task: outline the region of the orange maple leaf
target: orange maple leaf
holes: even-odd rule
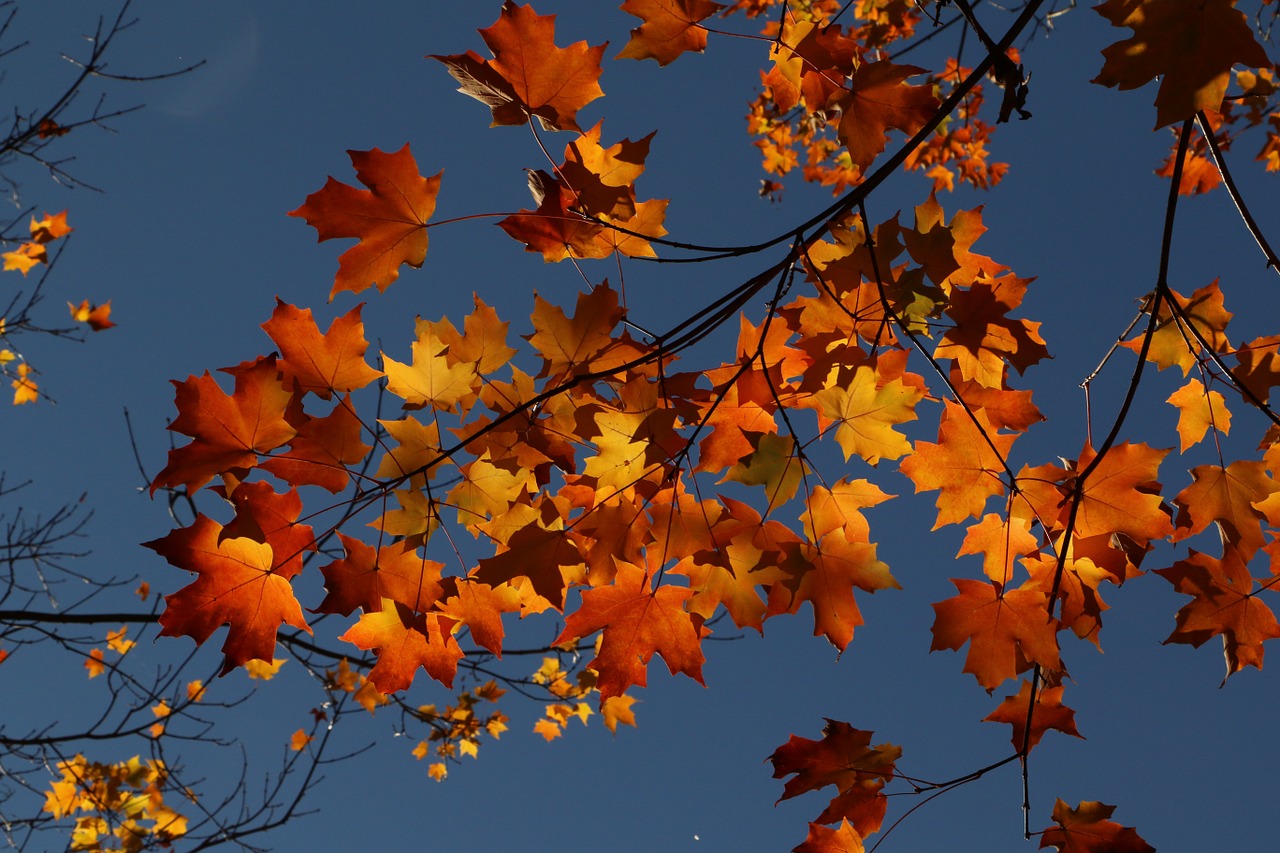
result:
[[[1234,8],[1236,0],[1108,0],[1094,9],[1114,26],[1132,28],[1134,35],[1102,50],[1106,63],[1092,82],[1124,90],[1138,88],[1158,76],[1162,79],[1155,101],[1157,112],[1156,128],[1189,118],[1201,110],[1220,110],[1234,64],[1240,63],[1255,68],[1270,67],[1270,59],[1257,41],[1244,14]]]
[[[1057,798],[1053,812],[1053,819],[1058,826],[1046,829],[1042,834],[1040,848],[1054,847],[1061,853],[1155,853],[1155,848],[1147,844],[1133,828],[1124,826],[1109,820],[1116,807],[1093,801],[1081,801],[1076,808],[1069,807],[1066,802]]]
[[[338,638],[364,650],[376,650],[377,662],[368,675],[369,680],[381,693],[386,694],[406,689],[410,686],[419,667],[425,669],[430,677],[451,688],[458,664],[464,655],[450,631],[455,622],[437,613],[417,614],[400,603],[385,598],[379,611],[363,613],[358,623]]]
[[[1076,517],[1075,534],[1082,537],[1121,532],[1141,544],[1173,534],[1173,526],[1160,495],[1150,492],[1157,480],[1158,466],[1170,450],[1153,448],[1145,444],[1125,442],[1112,446],[1084,482],[1083,494]],[[1094,448],[1086,444],[1077,463],[1077,468],[1082,471],[1090,465],[1095,457]]]
[[[444,565],[423,557],[403,541],[375,548],[338,531],[338,536],[346,551],[346,556],[322,567],[327,594],[315,612],[348,615],[358,607],[367,613],[380,612],[385,601],[392,601],[418,612],[426,611],[443,596],[441,573]]]
[[[272,661],[277,631],[283,623],[311,634],[290,584],[291,571],[275,564],[276,555],[270,545],[245,537],[223,538],[223,526],[200,514],[191,526],[174,530],[165,537],[144,544],[168,560],[172,565],[196,573],[198,579],[178,592],[165,597],[166,608],[159,618],[162,636],[190,636],[200,645],[222,624],[230,626],[222,650],[225,656],[222,674],[253,659]]]
[[[1222,635],[1227,668],[1224,680],[1247,665],[1262,669],[1265,640],[1280,638],[1280,627],[1272,609],[1257,596],[1259,592],[1245,562],[1236,549],[1229,547],[1221,560],[1191,549],[1188,558],[1168,568],[1154,570],[1171,583],[1177,592],[1195,597],[1178,611],[1175,629],[1163,643],[1183,643],[1198,647],[1214,636]]]
[[[480,380],[473,363],[458,360],[449,350],[449,346],[439,335],[434,324],[420,320],[417,325],[417,336],[411,346],[412,365],[401,363],[383,353],[382,358],[387,379],[387,390],[403,399],[405,409],[420,409],[428,406],[443,411],[453,410],[469,400],[478,388]]]
[[[916,443],[914,453],[900,461],[899,469],[915,483],[916,492],[941,490],[937,499],[938,515],[934,529],[972,517],[980,518],[988,496],[1002,494],[1004,488],[1001,478],[1005,470],[1003,464],[1016,435],[995,433],[983,411],[975,411],[972,418],[961,406],[948,400],[939,424],[939,440],[937,444],[921,441]]]
[[[1011,741],[1015,750],[1021,752],[1025,745],[1028,751],[1038,744],[1045,732],[1051,729],[1083,739],[1076,729],[1073,710],[1060,703],[1064,689],[1061,685],[1052,687],[1040,686],[1032,713],[1030,733],[1028,738],[1027,724],[1030,702],[1031,682],[1023,680],[1017,696],[1006,696],[999,706],[982,721],[1005,723],[1012,725]]]
[[[888,804],[882,789],[894,777],[896,761],[901,757],[901,749],[894,744],[869,745],[873,732],[854,728],[846,722],[827,719],[822,739],[818,741],[791,735],[787,743],[775,750],[768,760],[773,763],[773,779],[796,774],[784,784],[784,791],[778,802],[834,784],[838,792],[818,818],[817,823],[828,824],[847,819],[862,837],[879,830]]]
[[[835,98],[834,102],[842,111],[837,136],[847,149],[853,164],[864,171],[884,149],[887,142],[887,130],[891,128],[912,134],[919,130],[933,115],[939,104],[930,86],[912,86],[905,82],[907,78],[924,73],[924,69],[913,66],[899,66],[886,61],[864,62],[850,77],[850,91]]]
[[[235,376],[234,393],[228,396],[207,371],[201,376],[192,376],[183,382],[173,381],[176,390],[175,403],[179,414],[167,428],[193,438],[189,444],[170,450],[167,465],[157,475],[151,486],[152,495],[159,488],[183,485],[190,493],[209,482],[215,475],[235,469],[251,468],[257,464],[259,453],[266,453],[285,444],[298,432],[284,417],[293,395],[283,386],[274,358],[261,358],[223,371]]]
[[[366,364],[364,356],[368,346],[361,317],[363,302],[332,322],[328,330],[321,335],[309,308],[300,309],[277,298],[277,303],[270,319],[261,325],[282,353],[277,365],[287,381],[304,392],[311,392],[327,400],[335,393],[345,393],[364,387],[383,374]]]
[[[630,40],[616,58],[655,59],[663,67],[685,52],[704,52],[707,40],[706,30],[697,24],[723,9],[723,5],[705,0],[624,0],[621,10],[642,19],[645,23],[631,30]]]
[[[528,578],[531,592],[542,599],[541,607],[552,606],[561,611],[564,607],[567,588],[573,580],[580,578],[585,569],[578,547],[565,533],[563,529],[548,529],[536,520],[531,520],[511,533],[504,550],[492,557],[480,559],[474,576],[482,582],[496,587],[520,577]]]
[[[1006,591],[994,582],[952,578],[952,582],[960,592],[957,596],[932,605],[935,611],[931,651],[945,649],[958,650],[968,641],[969,649],[963,671],[972,673],[981,685],[990,692],[1035,662],[1056,673],[1061,667],[1056,636],[1057,622],[1050,616],[1047,596],[1037,589],[1014,589]]]
[[[437,608],[450,618],[467,627],[471,638],[475,643],[501,658],[504,633],[501,614],[520,610],[520,596],[518,591],[509,585],[495,587],[473,580],[468,581],[452,577],[441,580],[445,590]]]
[[[1224,468],[1220,465],[1198,466],[1190,471],[1195,481],[1175,497],[1174,502],[1180,507],[1173,541],[1180,541],[1202,531],[1212,522],[1218,522],[1222,538],[1230,547],[1239,549],[1244,560],[1251,558],[1265,543],[1261,522],[1264,514],[1256,505],[1267,500],[1269,496],[1280,491],[1280,485],[1267,476],[1265,462],[1240,459]]]
[[[567,317],[562,309],[535,294],[535,309],[531,317],[535,332],[526,338],[544,358],[543,376],[559,377],[568,372],[580,370],[613,342],[612,332],[624,313],[618,302],[618,295],[605,281],[592,289],[590,293],[579,293],[575,313],[572,319]]]
[[[1040,322],[1012,319],[1005,315],[1021,303],[1030,280],[1008,275],[994,280],[980,279],[969,287],[953,289],[944,313],[957,324],[945,333],[935,352],[935,357],[953,359],[962,377],[985,387],[1001,388],[1005,380],[1006,362],[1022,374],[1030,366],[1049,356],[1045,342],[1039,333]]]
[[[833,829],[818,823],[810,822],[808,835],[803,843],[793,849],[792,853],[864,853],[865,846],[861,837],[847,819],[842,819],[840,826]]]
[[[1216,279],[1210,284],[1198,289],[1188,298],[1174,291],[1168,291],[1180,310],[1177,319],[1167,300],[1162,300],[1157,318],[1157,325],[1150,342],[1146,358],[1162,370],[1175,365],[1181,368],[1185,378],[1198,360],[1205,357],[1199,339],[1184,327],[1183,317],[1187,318],[1199,336],[1205,340],[1215,353],[1228,353],[1232,350],[1224,330],[1234,315],[1225,309],[1221,290]],[[1142,337],[1121,343],[1136,353],[1141,351]]]
[[[1180,452],[1184,452],[1204,438],[1210,428],[1223,435],[1230,434],[1231,414],[1227,408],[1222,394],[1212,390],[1207,391],[1199,379],[1193,379],[1172,394],[1166,401],[1180,410],[1177,428],[1180,439]]]
[[[72,317],[76,322],[82,322],[88,324],[92,330],[99,331],[114,327],[116,324],[110,320],[110,300],[101,305],[92,305],[86,298],[78,306],[70,302],[67,303]]]
[[[358,179],[368,189],[358,189],[329,177],[323,189],[309,195],[302,206],[288,213],[302,218],[318,231],[318,241],[336,238],[358,238],[360,243],[342,253],[330,298],[343,291],[360,292],[374,284],[381,292],[397,279],[402,263],[421,268],[428,248],[428,220],[434,211],[442,172],[426,179],[421,175],[407,143],[398,152],[387,153],[375,148],[369,151],[348,150]]]
[[[584,40],[561,49],[554,44],[554,15],[538,15],[529,5],[517,6],[510,0],[505,0],[498,20],[492,26],[478,30],[495,57],[486,61],[473,51],[457,55],[429,55],[445,65],[450,74],[461,84],[459,90],[492,108],[493,126],[525,124],[531,115],[538,117],[545,130],[581,130],[575,122],[577,110],[604,94],[597,82],[601,72],[600,61],[608,43],[590,48]]]
[[[305,415],[298,421],[297,434],[290,439],[288,452],[276,455],[262,462],[260,467],[294,486],[317,485],[335,494],[347,486],[353,476],[346,467],[363,461],[372,448],[363,442],[361,437],[364,426],[355,413],[349,394],[346,394],[327,416],[311,417]]]
[[[581,608],[567,617],[564,630],[553,643],[558,644],[585,637],[598,630],[604,631],[598,654],[587,666],[599,674],[596,684],[602,703],[611,697],[623,695],[631,685],[647,686],[646,667],[655,653],[661,655],[672,674],[682,672],[705,686],[700,669],[705,659],[700,648],[701,619],[685,611],[684,603],[692,593],[691,589],[664,585],[652,590],[652,580],[645,570],[628,562],[618,561],[614,584],[584,591]]]

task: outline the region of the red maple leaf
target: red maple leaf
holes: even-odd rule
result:
[[[1007,591],[994,582],[965,579],[951,579],[959,591],[957,596],[932,605],[936,613],[931,650],[949,649],[958,650],[968,641],[969,649],[963,671],[972,673],[981,685],[990,692],[1006,680],[1038,663],[1052,672],[1061,668],[1056,637],[1057,623],[1049,614],[1047,596],[1037,589],[1014,589]]]
[[[359,238],[359,243],[342,254],[330,298],[343,291],[360,292],[374,284],[381,292],[397,279],[402,263],[421,268],[428,248],[427,221],[434,211],[442,173],[429,178],[422,177],[407,143],[399,151],[387,153],[375,148],[369,151],[348,150],[358,179],[367,189],[356,188],[329,177],[323,189],[309,195],[302,206],[288,213],[303,218],[318,231],[318,241],[336,238]]]
[[[201,376],[192,376],[183,382],[173,381],[178,415],[167,428],[193,438],[189,444],[170,450],[167,464],[151,483],[151,493],[162,487],[185,486],[190,493],[209,482],[215,475],[235,469],[246,469],[256,466],[259,453],[266,453],[285,444],[297,433],[295,427],[286,420],[286,412],[293,395],[284,387],[274,358],[262,358],[223,371],[235,376],[234,394],[227,395],[207,371]]]
[[[225,656],[223,674],[252,659],[272,661],[278,629],[283,623],[311,633],[288,580],[296,573],[286,565],[277,566],[272,546],[246,537],[223,538],[223,526],[200,514],[191,526],[174,530],[165,537],[144,544],[176,566],[195,573],[198,580],[166,598],[166,609],[160,616],[161,636],[190,636],[200,645],[222,624],[230,626],[222,650]]]
[[[1059,798],[1054,805],[1053,818],[1057,826],[1045,830],[1041,837],[1040,848],[1055,847],[1061,853],[1155,853],[1155,848],[1147,844],[1133,828],[1124,826],[1109,820],[1116,807],[1093,801],[1082,801],[1074,810]]]
[[[839,791],[818,818],[817,823],[828,824],[847,819],[861,836],[865,836],[880,829],[888,802],[881,789],[894,777],[896,761],[901,757],[901,749],[893,744],[869,745],[873,732],[854,728],[848,723],[827,719],[822,740],[816,741],[793,735],[768,758],[774,767],[773,777],[779,779],[795,773],[785,784],[783,793],[778,802],[831,785]]]

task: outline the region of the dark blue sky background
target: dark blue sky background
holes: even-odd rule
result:
[[[347,3],[135,2],[132,9],[139,21],[109,58],[113,72],[140,75],[207,59],[199,73],[140,88],[109,87],[109,106],[146,102],[145,111],[111,123],[119,132],[68,137],[74,173],[106,192],[62,191],[34,172],[20,174],[24,202],[52,212],[67,208],[76,233],[51,281],[50,302],[111,299],[118,327],[80,347],[33,339],[26,350],[56,402],[5,410],[8,476],[39,480],[30,502],[51,505],[89,493],[88,568],[96,577],[137,575],[167,594],[187,578],[138,545],[171,529],[164,506],[145,497],[122,416],[127,407],[149,473],[163,465],[175,379],[249,359],[272,348],[260,328],[278,298],[314,308],[322,327],[357,301],[346,295],[325,306],[340,248],[285,214],[332,176],[353,182],[346,149],[397,149],[408,140],[424,174],[445,170],[436,219],[530,206],[522,168],[546,168],[527,128],[488,128],[489,114],[426,55],[485,50],[476,30],[496,19],[500,3]],[[508,697],[511,731],[435,784],[386,714],[342,727],[343,743],[373,750],[328,768],[306,803],[317,812],[262,840],[283,851],[383,846],[437,850],[712,851],[791,849],[827,801],[815,794],[773,807],[783,788],[763,760],[792,733],[815,739],[830,716],[903,746],[902,772],[925,779],[952,778],[1008,755],[1008,727],[978,723],[1015,684],[987,698],[952,652],[928,654],[933,603],[955,594],[947,578],[977,571],[953,558],[964,533],[956,527],[931,536],[934,496],[911,497],[912,485],[888,465],[849,470],[903,496],[869,513],[873,537],[905,591],[858,597],[867,621],[842,659],[813,631],[810,611],[768,622],[765,636],[707,645],[706,690],[654,663],[636,709],[640,726],[611,737],[597,718],[550,745],[531,732],[542,706]],[[1051,420],[1018,442],[1016,464],[1076,456],[1085,438],[1081,381],[1130,321],[1155,278],[1167,183],[1153,176],[1172,139],[1154,125],[1154,87],[1123,94],[1091,85],[1103,47],[1125,35],[1083,7],[1061,18],[1055,33],[1024,46],[1034,119],[1000,128],[993,158],[1013,164],[1006,182],[985,196],[963,191],[940,199],[948,213],[982,204],[989,233],[974,247],[1024,276],[1035,276],[1023,315],[1040,320],[1054,358],[1023,381]],[[1222,690],[1219,647],[1161,646],[1184,599],[1153,574],[1108,595],[1102,654],[1063,635],[1081,741],[1050,733],[1031,756],[1032,829],[1047,827],[1054,797],[1119,804],[1116,816],[1162,850],[1269,850],[1274,843],[1277,683],[1272,673],[1243,672]],[[636,20],[604,3],[538,2],[539,13],[559,13],[557,43],[610,40],[600,99],[581,113],[584,128],[603,116],[606,142],[657,131],[639,195],[672,199],[666,224],[674,239],[735,244],[775,234],[827,204],[828,194],[794,184],[780,205],[758,199],[759,159],[742,122],[767,52],[759,42],[713,38],[707,56],[685,56],[669,67],[613,59]],[[570,265],[546,265],[483,219],[434,229],[424,269],[406,271],[385,295],[364,294],[367,335],[392,357],[407,360],[415,315],[460,321],[476,292],[512,324],[512,336],[527,332],[533,291],[569,306],[582,281]],[[1277,284],[1222,193],[1183,201],[1171,284],[1185,294],[1221,275],[1235,343],[1275,330]],[[921,807],[879,849],[1023,851],[1020,776],[1013,764]],[[251,755],[254,789],[319,699],[309,679],[291,666],[218,725]],[[654,329],[720,294],[766,263],[678,266],[628,263],[625,272],[632,317]],[[7,64],[6,92],[30,106],[71,71],[55,55],[92,27],[101,4],[69,1],[55,15],[32,3],[16,26],[33,44]],[[71,714],[100,698],[72,660],[69,675],[35,700],[0,695],[0,716]],[[1153,372],[1126,435],[1165,448],[1178,443],[1166,397],[1182,382]],[[1263,228],[1280,226],[1274,181],[1251,162],[1259,140],[1232,152]],[[904,173],[871,198],[869,215],[879,222],[927,197],[926,179]],[[214,789],[233,783],[239,756],[226,749],[191,753],[190,768]],[[1133,360],[1128,356],[1094,393],[1100,423],[1114,407]],[[175,659],[191,641],[143,642],[133,654],[144,668]],[[1251,447],[1263,428],[1237,404],[1236,440]],[[1165,482],[1183,484],[1192,464],[1173,450],[1161,470]],[[34,656],[5,663],[13,680],[48,668]],[[421,678],[414,701],[446,703],[450,695]],[[216,669],[216,643],[210,643],[190,677]],[[920,801],[907,796],[890,800],[889,824]],[[230,695],[248,683],[239,671],[213,686]],[[1011,18],[986,5],[979,12],[996,32]],[[541,621],[520,630],[548,641],[558,628]],[[594,279],[617,276],[612,261],[587,266]],[[1168,547],[1149,555],[1147,569],[1172,563]],[[567,135],[546,135],[546,146],[559,157]]]

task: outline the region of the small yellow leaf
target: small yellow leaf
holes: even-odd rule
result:
[[[262,680],[270,680],[277,674],[280,668],[286,661],[285,659],[274,659],[270,662],[257,659],[253,659],[248,661],[243,665],[246,672],[251,679]]]
[[[555,721],[543,718],[534,725],[534,732],[541,735],[545,740],[549,742],[561,736],[561,728]]]
[[[108,648],[122,655],[126,654],[130,650],[137,644],[134,641],[126,640],[127,626],[122,626],[119,630],[108,632],[106,636]]]
[[[421,760],[430,754],[430,748],[428,742],[424,740],[419,742],[412,751],[411,755],[414,755],[416,759]]]
[[[369,681],[365,681],[355,694],[356,701],[360,704],[372,715],[378,706],[387,704],[389,700]]]
[[[19,363],[17,370],[18,377],[12,381],[11,385],[15,390],[13,404],[18,405],[34,402],[38,399],[38,386],[36,382],[29,378],[32,371],[28,363]]]
[[[292,734],[290,741],[290,747],[292,751],[299,752],[303,750],[313,740],[312,736],[307,734],[303,729],[300,728]]]
[[[615,735],[618,724],[629,725],[633,727],[637,726],[632,706],[637,700],[633,697],[627,695],[611,696],[605,701],[602,711],[606,727]]]
[[[193,680],[187,684],[186,690],[189,701],[196,702],[201,701],[204,697],[205,692],[207,688],[200,680]]]
[[[443,781],[447,776],[447,766],[442,762],[437,762],[429,765],[428,773],[431,778],[438,782]]]

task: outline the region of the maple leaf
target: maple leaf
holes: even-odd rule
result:
[[[864,623],[853,592],[854,587],[873,593],[882,589],[901,589],[886,564],[877,559],[877,545],[860,539],[862,533],[856,523],[830,531],[815,543],[799,542],[790,531],[775,525],[763,529],[758,541],[763,549],[781,551],[786,557],[777,566],[788,575],[769,587],[769,615],[796,612],[806,600],[813,606],[815,623],[814,636],[823,635],[842,653],[851,641],[855,628]]]
[[[474,576],[482,582],[495,587],[522,577],[528,578],[532,591],[543,600],[542,607],[550,605],[560,610],[564,609],[566,591],[571,581],[585,569],[580,552],[574,541],[561,529],[548,529],[536,520],[531,520],[511,533],[506,542],[506,549],[492,557],[480,559]]]
[[[581,370],[613,342],[612,331],[624,314],[618,303],[617,293],[605,282],[595,287],[588,293],[579,293],[575,313],[572,319],[566,317],[563,309],[548,302],[535,293],[535,309],[531,317],[535,332],[526,338],[544,358],[544,366],[540,375],[558,377],[568,372]]]
[[[1177,562],[1172,567],[1154,570],[1171,583],[1177,592],[1193,596],[1193,600],[1178,610],[1175,629],[1163,643],[1183,643],[1198,647],[1214,636],[1222,635],[1226,662],[1225,680],[1248,665],[1262,669],[1265,640],[1280,638],[1280,627],[1272,609],[1259,598],[1255,583],[1241,554],[1235,548],[1228,548],[1221,560],[1191,549],[1187,559]]]
[[[338,531],[338,535],[347,556],[322,567],[327,594],[315,612],[348,615],[358,607],[366,613],[380,612],[384,601],[390,600],[418,612],[426,611],[441,598],[444,592],[441,581],[442,564],[419,556],[417,549],[401,542],[375,548]]]
[[[1177,428],[1180,439],[1180,452],[1184,452],[1203,439],[1211,426],[1222,435],[1230,434],[1231,414],[1226,406],[1224,397],[1217,391],[1206,391],[1204,385],[1197,379],[1193,379],[1172,394],[1166,401],[1180,410]]]
[[[84,300],[78,305],[67,302],[72,318],[77,322],[86,323],[93,331],[101,331],[116,326],[114,322],[110,320],[110,300],[101,305],[92,305],[88,300]]]
[[[706,30],[697,24],[703,20],[721,11],[725,6],[706,0],[623,0],[621,10],[642,19],[645,23],[631,30],[630,40],[616,58],[655,59],[664,67],[686,51],[702,53],[706,46]]]
[[[1280,493],[1280,484],[1268,477],[1263,461],[1237,460],[1224,468],[1220,465],[1198,466],[1191,471],[1194,482],[1175,497],[1174,502],[1180,507],[1173,541],[1180,541],[1202,531],[1213,521],[1219,524],[1223,540],[1247,560],[1265,544],[1261,522],[1265,513],[1256,507],[1274,493]]]
[[[1016,696],[1006,696],[999,706],[982,721],[1004,723],[1012,725],[1011,741],[1015,750],[1021,752],[1025,746],[1028,751],[1038,744],[1045,732],[1051,729],[1083,739],[1076,729],[1073,710],[1061,704],[1063,689],[1061,685],[1050,687],[1042,685],[1037,694],[1035,707],[1031,717],[1031,726],[1028,738],[1027,724],[1030,707],[1031,683],[1023,679],[1019,692]]]
[[[637,700],[633,697],[624,695],[612,697],[604,701],[601,712],[606,726],[616,736],[617,725],[629,725],[637,728],[636,718],[632,707]]]
[[[450,74],[461,84],[459,90],[492,108],[493,126],[526,124],[530,116],[536,116],[546,130],[580,130],[575,121],[577,110],[604,94],[597,82],[601,72],[600,61],[608,43],[590,48],[584,40],[561,49],[554,44],[554,15],[538,15],[529,5],[517,6],[510,0],[505,0],[498,20],[492,26],[478,30],[495,57],[486,61],[473,51],[457,55],[429,55],[445,65]]]
[[[40,263],[47,263],[47,250],[43,245],[33,242],[28,242],[20,245],[18,249],[3,253],[3,267],[5,271],[18,270],[25,277],[30,270]]]
[[[1022,374],[1028,367],[1049,356],[1037,322],[1011,319],[1004,315],[1021,304],[1029,280],[1009,275],[995,280],[977,280],[968,288],[953,290],[944,312],[957,324],[945,333],[935,352],[935,357],[954,359],[962,377],[989,388],[1003,388],[1006,361]]]
[[[1240,347],[1236,354],[1239,365],[1232,373],[1233,379],[1264,404],[1268,402],[1271,388],[1280,384],[1280,336],[1264,336],[1256,339]]]
[[[346,467],[363,461],[372,448],[363,442],[361,437],[364,426],[355,413],[349,394],[344,396],[329,414],[323,417],[308,417],[299,424],[296,435],[290,439],[288,453],[274,455],[259,466],[292,485],[317,485],[335,494],[347,486],[352,476]]]
[[[1135,830],[1109,820],[1116,807],[1093,801],[1081,801],[1075,809],[1057,798],[1053,812],[1053,819],[1058,826],[1046,829],[1041,836],[1040,849],[1053,846],[1061,853],[1155,853],[1155,849],[1142,840]]]
[[[1048,598],[1043,592],[1033,589],[1005,590],[994,582],[952,578],[952,582],[960,592],[957,596],[932,605],[936,613],[931,651],[943,649],[958,650],[968,641],[969,649],[963,671],[970,672],[989,693],[1003,682],[1036,663],[1053,672],[1061,669],[1056,634],[1058,622],[1049,615]]]
[[[833,101],[842,111],[838,129],[838,137],[848,150],[853,164],[864,171],[885,148],[888,129],[893,128],[911,135],[919,130],[933,115],[939,104],[930,86],[914,86],[904,83],[907,78],[924,73],[924,69],[913,66],[899,66],[886,61],[864,62],[850,77],[850,90]]]
[[[418,668],[423,668],[434,679],[451,688],[459,661],[464,655],[450,631],[455,622],[437,613],[417,614],[400,603],[385,598],[378,612],[365,612],[358,622],[338,638],[364,650],[376,650],[377,662],[368,675],[369,681],[384,695],[406,689],[411,685]]]
[[[834,829],[813,822],[809,822],[809,833],[804,842],[793,849],[792,853],[862,853],[865,849],[862,839],[847,819],[842,819],[840,826]]]
[[[861,45],[844,35],[839,25],[820,26],[816,21],[785,21],[768,57],[774,65],[763,79],[779,111],[788,112],[803,100],[807,112],[816,113],[826,110],[834,94],[843,91],[840,84],[853,70]]]
[[[436,607],[447,616],[460,624],[465,625],[475,643],[501,658],[503,637],[502,614],[520,610],[520,593],[508,584],[495,587],[473,580],[466,582],[458,578],[444,578],[441,585],[446,589]]]
[[[1220,110],[1233,65],[1240,63],[1256,68],[1269,67],[1271,63],[1262,47],[1258,44],[1244,14],[1234,8],[1236,0],[1109,0],[1093,8],[1114,26],[1132,28],[1134,36],[1104,48],[1105,65],[1091,82],[1124,90],[1138,88],[1158,76],[1162,79],[1155,101],[1157,112],[1156,128],[1189,118],[1202,110]]]
[[[1039,542],[1031,532],[1031,520],[1012,516],[1003,517],[992,512],[967,529],[965,538],[957,555],[983,554],[983,573],[991,580],[1004,586],[1009,585],[1013,578],[1013,567],[1015,560],[1019,557],[1034,553],[1038,548]]]
[[[323,188],[307,197],[303,205],[288,213],[301,218],[318,231],[318,241],[336,238],[358,238],[360,243],[342,253],[330,297],[330,301],[341,291],[360,292],[375,284],[381,292],[397,279],[402,263],[421,268],[428,248],[428,220],[434,211],[442,172],[426,179],[421,176],[407,142],[399,151],[388,153],[376,148],[369,151],[348,150],[358,180],[368,189],[358,189],[329,177]]]
[[[975,411],[972,418],[960,405],[947,400],[939,427],[939,440],[937,444],[921,441],[916,443],[914,453],[899,462],[899,469],[915,483],[917,493],[936,489],[941,490],[936,503],[939,510],[934,529],[972,517],[980,517],[988,497],[1004,492],[1001,476],[1005,470],[1002,461],[1007,455],[1016,435],[995,433],[983,411]]]
[[[283,624],[311,633],[290,584],[291,571],[274,564],[275,556],[271,546],[245,537],[222,538],[223,526],[200,514],[191,526],[174,530],[163,538],[143,543],[177,567],[196,573],[198,579],[178,592],[165,597],[166,609],[160,616],[161,636],[189,636],[202,645],[223,623],[230,627],[222,648],[225,656],[222,674],[255,659],[272,660],[278,627]]]
[[[417,339],[411,344],[412,366],[403,364],[383,354],[382,358],[387,379],[387,389],[404,400],[404,409],[418,409],[428,406],[445,411],[454,410],[475,392],[479,379],[474,364],[458,361],[450,357],[448,344],[436,334],[432,324],[419,322]]]
[[[900,378],[881,383],[873,366],[859,365],[847,381],[819,391],[813,396],[823,420],[838,422],[835,438],[842,448],[846,461],[855,454],[874,466],[883,458],[897,459],[911,452],[910,442],[900,433],[892,429],[895,425],[916,419],[915,406],[924,395],[923,389],[906,385]],[[827,426],[820,421],[820,428]]]
[[[1076,517],[1076,534],[1083,537],[1103,534],[1122,533],[1141,543],[1166,537],[1173,533],[1173,526],[1159,494],[1153,494],[1146,488],[1156,482],[1159,464],[1170,450],[1152,448],[1146,444],[1123,442],[1110,448],[1087,478]],[[1096,457],[1092,447],[1086,444],[1077,463],[1078,470],[1085,470]]]
[[[40,244],[47,244],[67,235],[74,230],[67,225],[66,217],[67,211],[65,210],[57,214],[51,215],[46,212],[43,218],[39,220],[32,216],[28,226],[33,241]]]
[[[281,354],[277,364],[286,381],[302,391],[313,393],[328,401],[334,393],[345,393],[364,387],[382,375],[366,363],[364,356],[368,346],[361,317],[363,302],[332,322],[328,330],[321,335],[309,309],[300,309],[277,298],[277,303],[271,318],[261,326],[276,344]]]
[[[228,496],[235,509],[236,515],[222,530],[219,538],[244,537],[271,545],[276,572],[290,578],[303,570],[305,553],[316,550],[314,530],[309,526],[297,522],[302,509],[302,502],[295,488],[283,493],[277,493],[268,482],[240,483]]]
[[[888,803],[881,789],[894,777],[896,761],[901,757],[901,749],[894,744],[869,745],[874,732],[853,728],[850,724],[827,718],[822,739],[818,741],[791,735],[787,743],[777,748],[768,759],[773,765],[773,778],[777,779],[796,774],[785,783],[783,793],[778,802],[834,784],[838,792],[818,818],[817,823],[827,824],[848,820],[860,836],[867,836],[880,828]]]
[[[704,685],[701,668],[705,659],[700,648],[701,618],[696,618],[684,610],[684,603],[692,593],[691,589],[662,585],[653,590],[651,577],[644,569],[624,561],[618,561],[613,585],[592,588],[582,593],[582,607],[566,618],[564,630],[553,644],[582,638],[602,629],[603,634],[597,655],[587,666],[599,674],[596,684],[602,703],[613,697],[622,696],[631,685],[647,686],[646,667],[655,653],[661,655],[672,674],[681,672]]]
[[[194,492],[218,474],[232,470],[255,467],[259,453],[266,453],[288,442],[298,431],[284,417],[293,395],[282,385],[274,358],[265,358],[224,370],[235,377],[234,393],[228,396],[207,371],[201,377],[193,376],[182,382],[172,381],[176,389],[175,404],[179,414],[167,428],[193,438],[189,444],[170,450],[167,464],[151,483],[151,493],[162,487],[185,486],[189,492]]]
[[[1179,366],[1186,377],[1202,355],[1202,347],[1197,337],[1184,327],[1182,317],[1186,317],[1200,337],[1204,339],[1215,353],[1227,353],[1232,350],[1224,330],[1234,314],[1225,310],[1222,293],[1216,279],[1210,284],[1198,289],[1188,298],[1170,290],[1170,297],[1179,307],[1179,315],[1175,315],[1167,300],[1162,300],[1157,318],[1157,327],[1151,338],[1146,358],[1163,370],[1171,366]],[[1142,337],[1121,343],[1136,353],[1141,351],[1142,341]]]

